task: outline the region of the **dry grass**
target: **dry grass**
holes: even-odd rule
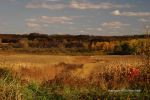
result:
[[[143,86],[143,82],[148,82],[146,83],[150,84],[150,80],[147,80],[147,75],[143,73],[143,64],[140,58],[141,57],[135,56],[63,56],[41,55],[27,55],[19,54],[17,55],[1,55],[0,64],[0,68],[6,67],[11,68],[13,71],[14,75],[17,74],[17,78],[19,74],[19,83],[19,85],[24,87],[28,89],[34,90],[33,94],[31,93],[33,92],[29,93],[34,96],[36,91],[36,86],[38,87],[38,86],[42,88],[43,89],[38,91],[42,91],[43,95],[45,96],[44,90],[45,91],[48,91],[48,95],[55,93],[56,93],[63,96],[67,98],[73,98],[69,96],[75,96],[78,94],[79,98],[83,98],[80,100],[85,100],[86,97],[92,97],[99,98],[98,94],[102,96],[103,95],[107,97],[105,98],[109,98],[108,91],[107,94],[102,94],[106,92],[99,92],[102,91],[112,90],[123,89],[142,89],[144,85]],[[132,76],[131,69],[133,69],[134,68],[140,70],[140,74],[136,75],[137,76]],[[19,87],[15,87],[16,82],[13,85],[16,90],[13,90],[19,93],[22,92],[22,87],[21,87],[19,91],[17,91]],[[36,84],[33,84],[30,86],[31,81],[36,81]],[[3,88],[5,84],[0,84]],[[2,94],[6,94],[3,97],[8,94],[2,92]],[[16,94],[12,95],[16,97]],[[129,96],[125,96],[126,99]],[[113,97],[113,94],[110,95]],[[37,84],[41,84],[39,85],[35,85]],[[36,94],[37,96],[40,94]],[[8,86],[6,87],[9,87],[9,83]]]
[[[121,71],[122,68],[133,67],[137,67],[141,66],[142,62],[141,62],[139,57],[137,56],[62,56],[42,55],[33,55],[19,54],[17,55],[1,55],[0,63],[0,67],[10,67],[16,71],[18,73],[20,73],[21,77],[22,77],[27,80],[36,80],[40,81],[45,80],[50,80],[52,79],[59,74],[66,70],[68,71],[66,72],[71,72],[71,75],[76,76],[83,78],[89,77],[91,74],[92,73],[99,73],[115,71]]]

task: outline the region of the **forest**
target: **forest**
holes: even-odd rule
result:
[[[65,54],[96,54],[115,55],[137,55],[142,51],[141,48],[142,47],[145,45],[146,38],[147,36],[146,35],[142,35],[116,36],[100,36],[80,35],[51,35],[36,33],[31,33],[29,34],[25,34],[21,35],[15,34],[0,34],[0,52],[10,51],[11,52],[34,53],[39,52],[37,53],[56,54],[60,54],[58,53]]]

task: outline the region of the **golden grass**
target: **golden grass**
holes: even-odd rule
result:
[[[39,81],[46,80],[50,80],[56,77],[56,76],[64,71],[70,72],[72,74],[70,75],[77,76],[83,78],[89,77],[91,74],[92,73],[96,73],[114,70],[120,71],[122,67],[137,67],[141,65],[143,63],[139,60],[141,59],[137,56],[66,56],[46,55],[33,55],[21,54],[13,55],[1,54],[0,57],[0,67],[10,67],[18,73],[20,74],[23,79],[30,80],[35,80]],[[70,67],[70,70],[67,70],[69,69]]]
[[[147,91],[150,85],[144,85],[150,83],[150,78],[145,78],[148,77],[147,73],[143,73],[143,68],[145,67],[142,63],[140,56],[65,56],[43,55],[30,55],[24,54],[10,55],[6,55],[2,54],[4,55],[0,55],[1,59],[0,60],[1,76],[0,85],[2,92],[1,91],[2,98],[9,96],[8,98],[14,97],[21,98],[23,93],[28,99],[28,92],[30,92],[29,94],[34,97],[40,96],[42,98],[51,96],[56,93],[58,95],[68,98],[76,97],[78,93],[80,100],[83,96],[83,100],[85,100],[86,94],[87,97],[98,98],[105,96],[108,98],[112,98],[114,94],[109,93],[108,90],[112,90],[133,89],[142,91],[140,95],[136,95],[138,93],[130,93],[127,95],[123,93],[117,93],[119,97],[125,96],[124,98],[130,96],[135,99],[134,95],[137,97],[142,97],[147,96]],[[141,73],[134,77],[134,79],[130,80],[130,73],[133,68],[139,69]],[[3,75],[2,73],[7,72],[7,68],[4,67],[12,68],[11,73],[11,77],[8,77],[7,81],[4,81],[3,77],[6,76],[7,78],[7,74]],[[148,88],[144,91],[141,90]],[[78,100],[77,98],[73,100]],[[13,82],[10,81],[13,79]],[[9,95],[12,94],[14,95]]]

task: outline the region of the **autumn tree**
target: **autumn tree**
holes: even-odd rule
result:
[[[21,48],[28,48],[29,47],[28,40],[27,38],[23,38],[19,40],[19,44]]]

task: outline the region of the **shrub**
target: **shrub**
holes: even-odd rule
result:
[[[29,47],[28,40],[27,38],[24,38],[19,40],[19,44],[21,48],[28,48]]]

